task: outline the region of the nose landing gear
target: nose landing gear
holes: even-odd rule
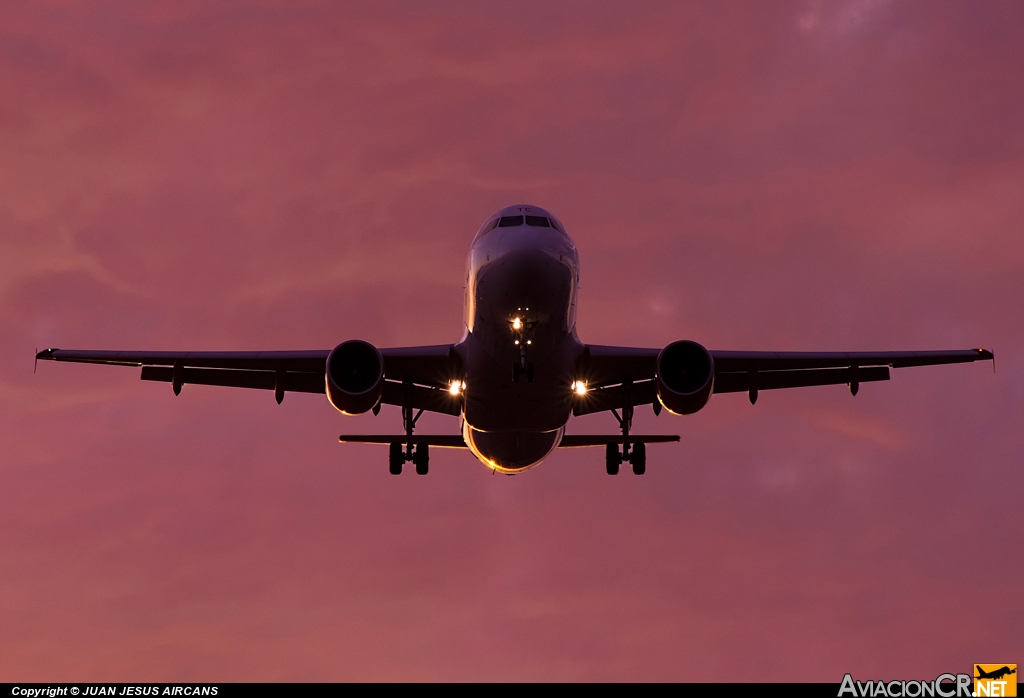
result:
[[[534,378],[534,367],[533,363],[525,363],[525,356],[522,356],[523,360],[521,362],[513,364],[513,382],[518,383],[521,376],[525,375],[527,379],[527,382],[533,382]]]
[[[510,321],[515,346],[519,347],[519,361],[513,364],[513,382],[518,383],[521,376],[525,375],[528,382],[532,383],[534,379],[534,368],[533,363],[528,361],[527,350],[532,343],[531,338],[536,322],[523,317],[523,308],[518,308],[516,316]],[[524,308],[528,312],[530,308]]]

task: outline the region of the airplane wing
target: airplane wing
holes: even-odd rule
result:
[[[281,398],[285,392],[325,393],[326,360],[331,350],[289,351],[214,352],[94,351],[49,348],[38,353],[35,359],[140,367],[142,380],[174,383],[177,372],[181,384],[196,384],[272,390]],[[402,406],[407,389],[412,408],[458,415],[462,406],[447,393],[447,381],[451,375],[459,375],[458,359],[451,344],[419,347],[379,348],[385,364],[385,382],[381,403]]]
[[[889,380],[889,368],[896,368],[992,360],[992,352],[982,349],[900,352],[756,352],[711,350],[715,371],[713,393],[748,392],[755,398],[753,391],[835,384],[855,385],[865,382]],[[661,350],[657,349],[587,345],[578,365],[579,374],[585,378],[590,389],[585,396],[575,401],[573,411],[577,415],[620,408],[630,402],[634,405],[650,404],[657,400],[655,379],[657,358]]]

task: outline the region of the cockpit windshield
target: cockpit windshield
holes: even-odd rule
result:
[[[564,234],[565,232],[557,221],[546,216],[526,215],[510,215],[508,216],[501,216],[492,220],[481,229],[477,236],[482,236],[497,228],[501,228],[516,227],[525,225],[535,227],[553,228]]]

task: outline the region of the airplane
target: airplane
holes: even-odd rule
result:
[[[1016,668],[1012,669],[1008,666],[1004,666],[991,672],[987,672],[981,669],[980,665],[975,665],[977,675],[973,678],[980,679],[991,679],[995,680],[1002,679],[1003,677],[1017,673]]]
[[[286,392],[325,393],[332,406],[345,415],[378,414],[383,404],[401,407],[404,434],[340,436],[340,442],[389,444],[389,471],[396,475],[411,461],[420,476],[429,473],[429,447],[467,448],[490,469],[512,475],[536,466],[558,447],[605,446],[607,474],[617,474],[622,463],[629,462],[635,475],[646,473],[646,443],[678,442],[678,435],[631,434],[635,407],[651,405],[656,416],[663,408],[676,415],[691,415],[704,408],[712,394],[746,392],[752,405],[762,390],[845,384],[854,396],[862,383],[889,380],[889,368],[994,360],[993,352],[982,349],[904,352],[765,352],[709,350],[692,339],[677,340],[660,349],[584,344],[576,334],[576,311],[580,275],[578,250],[561,221],[548,211],[535,205],[512,205],[490,215],[472,240],[467,263],[464,334],[458,343],[431,346],[380,348],[360,339],[345,340],[332,349],[304,351],[195,352],[42,350],[35,359],[141,367],[141,380],[169,382],[177,396],[185,383],[272,390],[280,404]],[[611,435],[565,434],[569,417],[610,411],[620,425]],[[461,416],[461,434],[415,435],[414,427],[424,411]]]

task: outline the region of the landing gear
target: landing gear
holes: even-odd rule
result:
[[[530,337],[537,322],[523,317],[523,308],[518,308],[515,316],[510,322],[514,343],[519,349],[519,360],[513,364],[513,382],[518,383],[521,376],[525,375],[528,382],[532,383],[534,379],[534,365],[528,361],[527,348],[533,343]],[[528,314],[529,308],[525,308]]]
[[[429,452],[427,444],[422,443],[416,445],[413,457],[416,473],[419,475],[425,475],[428,473],[429,463]]]
[[[429,466],[429,449],[428,444],[421,443],[415,445],[411,457],[406,455],[406,451],[401,442],[391,442],[389,452],[389,472],[393,475],[401,475],[404,463],[410,460],[414,464],[417,475],[424,475],[428,474]]]
[[[646,468],[646,454],[645,443],[633,443],[629,452],[623,454],[619,445],[615,443],[610,443],[606,444],[606,472],[610,475],[615,475],[619,473],[620,468],[620,464],[627,461],[631,463],[633,473],[637,475],[641,475],[645,474]]]
[[[614,475],[618,474],[620,465],[622,458],[617,444],[609,443],[606,446],[606,470],[609,475]]]
[[[406,433],[405,442],[395,441],[390,443],[389,454],[389,472],[394,475],[401,474],[404,463],[413,462],[417,475],[427,475],[429,467],[429,445],[425,443],[413,444],[413,431],[416,423],[423,412],[421,408],[414,416],[413,409],[408,403],[411,392],[412,384],[408,382],[405,386],[406,390],[406,403],[402,408],[403,425]]]
[[[533,363],[526,363],[525,368],[519,363],[515,363],[513,366],[513,382],[518,383],[521,376],[525,375],[527,379],[527,382],[533,382],[534,378],[534,367]]]
[[[631,388],[631,382],[626,381],[623,385],[626,395],[626,404],[623,408],[621,417],[615,409],[611,410],[619,423],[622,431],[621,449],[618,443],[606,443],[606,470],[609,475],[618,474],[620,464],[627,461],[631,463],[634,475],[645,475],[646,467],[646,448],[643,442],[631,444],[629,434],[633,412],[633,407],[630,400]]]
[[[632,449],[632,453],[629,454],[629,459],[632,465],[633,473],[637,475],[644,475],[646,468],[646,459],[645,444],[641,442],[633,445]]]
[[[405,455],[403,450],[403,446],[401,442],[391,442],[389,452],[389,472],[393,475],[400,475],[405,461]]]

